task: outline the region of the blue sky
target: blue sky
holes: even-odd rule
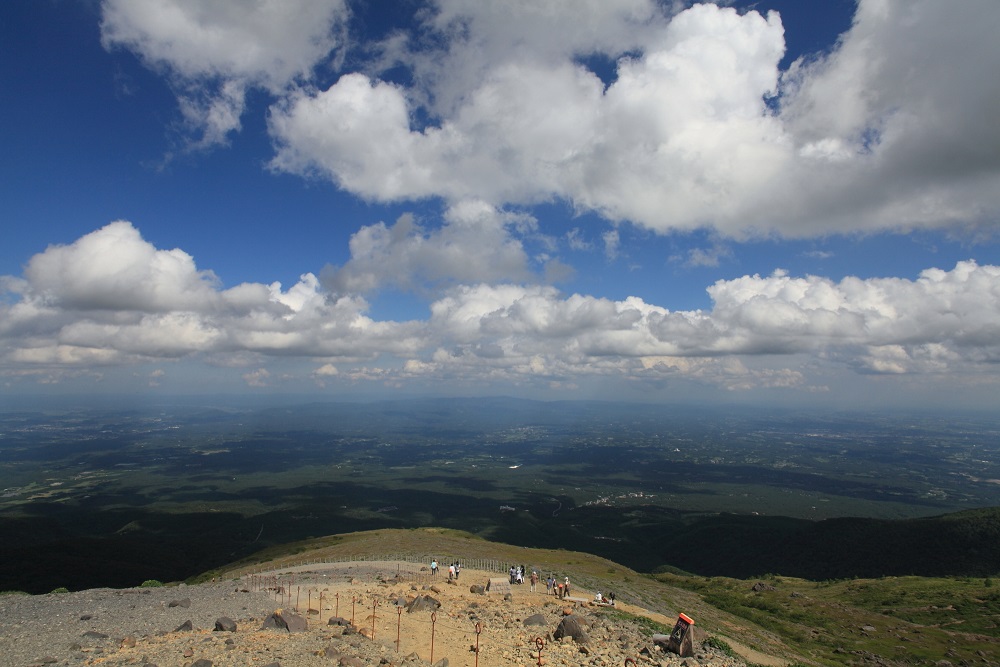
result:
[[[1000,206],[999,50],[1000,6],[988,1],[763,2],[717,5],[620,0],[527,3],[184,0],[15,0],[0,7],[0,222],[0,401],[4,395],[126,393],[139,397],[193,393],[289,393],[321,397],[508,394],[537,398],[685,400],[841,407],[953,405],[995,409],[1000,355],[1000,259],[995,227]]]

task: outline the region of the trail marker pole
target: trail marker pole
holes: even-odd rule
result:
[[[544,648],[545,644],[544,639],[540,636],[535,637],[535,642],[537,649],[537,666],[541,667],[542,663],[542,652]]]
[[[432,612],[431,616],[432,626],[431,642],[430,653],[430,662],[433,666],[434,646],[435,631],[436,619],[436,612]]]
[[[397,605],[397,617],[398,615],[397,624],[397,635],[396,646],[397,654],[400,650],[400,633],[401,619],[402,607]]]
[[[476,638],[475,657],[475,667],[479,667],[478,666],[480,633],[482,632],[482,626],[480,622],[477,622],[475,625]]]
[[[372,641],[374,641],[376,632],[376,609],[378,605],[378,599],[374,600],[373,601],[372,628]]]
[[[338,592],[336,593],[335,594],[335,616],[339,616],[339,592]]]
[[[355,623],[355,611],[356,597],[352,595],[352,610],[351,621],[352,627]]]

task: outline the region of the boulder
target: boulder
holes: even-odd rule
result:
[[[474,585],[470,586],[470,593],[482,595],[486,594],[486,588],[482,585]]]
[[[308,622],[306,618],[298,614],[286,611],[281,613],[285,621],[287,628],[290,633],[304,632],[308,630]]]
[[[290,611],[278,609],[265,619],[261,629],[285,630],[290,633],[305,632],[308,628],[307,620],[303,617]]]
[[[235,632],[237,631],[237,627],[235,621],[227,617],[220,617],[215,622],[214,631]]]
[[[435,611],[441,607],[441,605],[439,601],[432,597],[424,595],[419,595],[407,607],[407,612],[410,613],[422,611]]]
[[[570,637],[577,643],[584,644],[589,642],[589,637],[585,629],[578,616],[574,615],[570,615],[564,617],[553,634],[553,639],[560,640],[566,637]]]
[[[173,631],[178,632],[188,632],[193,630],[193,625],[191,620],[187,620],[179,626]]]
[[[170,601],[167,606],[170,608],[180,607],[183,608],[188,608],[191,606],[191,602],[190,598],[182,598],[184,599]]]
[[[543,626],[547,625],[547,621],[544,615],[540,613],[538,613],[525,618],[522,624],[526,627],[537,626]]]

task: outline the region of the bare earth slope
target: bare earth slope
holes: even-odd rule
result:
[[[62,594],[0,596],[0,667],[37,665],[282,666],[331,665],[418,665],[442,663],[475,667],[518,665],[622,665],[632,659],[638,664],[732,667],[748,664],[778,666],[801,660],[769,632],[707,605],[696,594],[661,584],[610,561],[582,553],[524,548],[490,542],[459,531],[430,528],[342,534],[279,547],[205,576],[205,583],[119,590],[98,589]],[[522,563],[544,575],[572,578],[572,599],[560,600],[547,592],[542,582],[534,593],[528,585],[494,586],[487,595],[472,587],[507,581],[497,563]],[[695,655],[683,659],[654,645],[651,632],[669,632],[681,610],[696,619]],[[263,628],[275,611],[294,625],[297,617],[307,626],[300,632]],[[585,637],[559,639],[557,628],[567,615],[579,620]],[[592,603],[597,590],[617,592],[618,602],[614,608]],[[458,580],[449,583],[446,562],[466,562]],[[430,597],[440,605],[418,610],[411,603],[420,596]],[[235,620],[236,631],[215,630],[216,622],[223,617]],[[436,577],[430,574],[430,554],[444,565]],[[344,618],[343,625],[329,625],[333,616]],[[376,562],[372,554],[395,554]],[[702,643],[706,637],[724,641]]]
[[[287,667],[314,665],[422,665],[447,659],[447,665],[537,665],[541,646],[542,665],[623,665],[627,657],[646,664],[730,667],[746,662],[699,645],[696,656],[686,659],[661,651],[626,615],[583,601],[583,590],[565,601],[546,594],[543,584],[533,594],[528,584],[513,587],[510,595],[471,593],[470,587],[498,574],[464,569],[458,581],[450,583],[442,572],[435,579],[405,563],[339,563],[324,567],[287,568],[271,573],[190,586],[117,590],[101,589],[65,594],[0,597],[0,611],[4,619],[0,665],[14,667],[30,665],[209,665],[279,665]],[[284,618],[303,617],[309,628],[301,632],[261,629],[267,616],[279,608]],[[588,640],[554,639],[553,633],[567,613],[581,619]],[[429,595],[440,603],[438,610],[408,611],[396,604]],[[236,620],[236,632],[213,631],[217,619],[224,616]],[[336,613],[353,625],[328,625]],[[785,664],[756,654],[753,663]],[[525,626],[525,620],[537,614],[540,625]],[[619,605],[631,613],[648,614],[638,607]],[[649,614],[666,625],[674,621],[662,615]],[[192,629],[177,629],[190,620]]]

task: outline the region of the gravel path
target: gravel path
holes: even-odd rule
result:
[[[157,588],[109,589],[93,589],[79,592],[41,595],[0,595],[0,667],[23,667],[34,664],[80,664],[118,649],[126,637],[144,638],[171,632],[187,621],[196,629],[213,629],[217,619],[224,616],[233,619],[263,619],[273,612],[276,606],[272,598],[264,593],[241,592],[232,581],[223,583]]]

